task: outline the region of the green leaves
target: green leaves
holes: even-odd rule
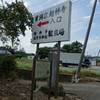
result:
[[[69,54],[70,53],[81,53],[83,45],[79,42],[77,41],[73,42],[71,44],[67,44],[63,45],[63,47],[62,48],[67,50]]]
[[[5,55],[0,55],[0,78],[4,77],[7,78],[8,78],[11,72],[16,70],[17,68],[17,64],[14,57],[13,56]]]
[[[29,29],[32,29],[33,21],[33,17],[32,15],[25,6],[24,3],[16,0],[17,1],[13,2],[10,4],[6,2],[6,6],[3,7],[3,5],[0,9],[0,30],[2,27],[2,33],[6,35],[7,38],[11,38],[10,39],[12,42],[12,46],[14,45],[15,41],[19,42],[19,38],[18,38],[21,33],[24,37],[25,35],[25,30],[28,28],[26,28],[28,25]]]

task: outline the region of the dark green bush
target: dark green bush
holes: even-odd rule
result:
[[[11,55],[6,55],[2,54],[4,55],[0,55],[0,78],[9,78],[11,75],[10,74],[17,69],[17,65],[15,59],[15,57]]]

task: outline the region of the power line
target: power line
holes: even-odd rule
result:
[[[78,1],[74,1],[73,4],[78,2],[82,0],[76,0]]]
[[[42,6],[42,9],[46,8],[48,5],[49,7],[53,5],[53,3],[56,3],[56,1],[54,1],[50,3],[52,3],[50,6],[50,4]],[[78,0],[74,2],[72,2],[73,4],[78,2],[82,0]],[[29,7],[33,7],[35,6],[31,6]],[[42,3],[44,3],[43,1]],[[39,4],[41,4],[40,2]],[[36,9],[36,11],[37,11],[37,10]]]
[[[75,21],[70,24],[72,24],[83,21],[89,19],[87,18],[88,19],[83,19]],[[95,15],[94,18],[100,16],[100,13],[99,13]]]
[[[78,26],[72,28],[71,26],[71,29],[75,29],[81,27],[83,27],[89,24],[85,24],[83,25],[79,24]],[[100,20],[98,21],[96,21],[96,23],[100,22]]]
[[[33,7],[37,5],[40,5],[41,3],[43,3],[48,0],[45,0],[39,3],[35,4],[29,7]],[[55,3],[55,1],[50,3]],[[56,0],[57,1],[57,0]],[[49,5],[50,5],[50,4]]]
[[[43,1],[36,4],[34,4],[31,6],[29,7],[32,7],[40,4],[46,2],[44,1],[48,1],[46,0]]]

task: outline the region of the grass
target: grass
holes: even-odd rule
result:
[[[95,72],[88,69],[82,69],[80,75],[83,77],[100,77],[100,73],[95,73]],[[60,73],[69,74],[74,76],[75,75],[77,70],[75,70],[69,71],[60,69],[59,73],[60,71]]]
[[[81,72],[81,76],[86,77],[100,77],[100,73],[95,73],[95,72],[88,69],[83,69]]]
[[[32,65],[33,61],[34,60],[26,58],[22,58],[20,59],[16,59],[18,66],[19,69],[24,69],[22,68],[28,69],[32,69]],[[88,69],[82,69],[81,72],[81,76],[84,77],[100,77],[100,73],[95,73],[95,72]],[[64,70],[60,69],[59,72],[60,73],[66,74],[75,75],[76,73],[76,69],[75,69],[71,71]]]
[[[59,72],[60,73],[68,74],[73,75],[75,75],[76,71],[76,70],[69,71],[60,69]]]
[[[28,69],[32,69],[32,65],[33,61],[32,59],[23,58],[19,59],[20,58],[16,59],[18,67],[18,69],[23,69],[24,68]]]

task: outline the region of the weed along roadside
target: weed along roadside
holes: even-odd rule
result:
[[[32,76],[32,71],[31,70],[23,69],[17,69],[16,72],[18,77],[22,79],[29,80],[31,80]],[[72,78],[72,75],[71,75],[60,73],[59,76],[59,81],[62,82],[71,82]],[[45,81],[45,79],[40,79],[43,81]]]
[[[99,74],[94,73],[96,72],[90,72],[87,70],[85,70],[81,72],[81,75],[80,82],[91,82],[98,81],[99,82],[100,81],[100,77]],[[72,72],[68,71],[67,72],[60,70],[59,77],[59,82],[71,82],[74,76],[76,71],[74,69]],[[31,70],[23,69],[18,69],[17,68],[16,73],[18,77],[18,78],[27,80],[31,80],[32,76],[32,71]],[[42,79],[40,80],[39,78],[39,81],[48,81],[46,79]]]
[[[27,76],[27,73],[31,73],[32,65],[32,59],[22,58],[20,59],[16,59],[18,68],[17,70],[17,74],[21,72],[23,69],[23,73],[27,71],[26,75],[24,76]],[[81,72],[81,77],[90,77],[97,78],[95,77],[99,78],[100,77],[100,73],[97,73],[91,70],[92,69],[83,68]],[[74,69],[71,71],[65,70],[61,68],[59,68],[59,74],[62,74],[67,75],[65,74],[74,76],[76,73],[76,69]],[[31,74],[28,75],[31,77]],[[29,79],[31,79],[30,77]],[[26,77],[26,79],[27,79],[27,78]]]

